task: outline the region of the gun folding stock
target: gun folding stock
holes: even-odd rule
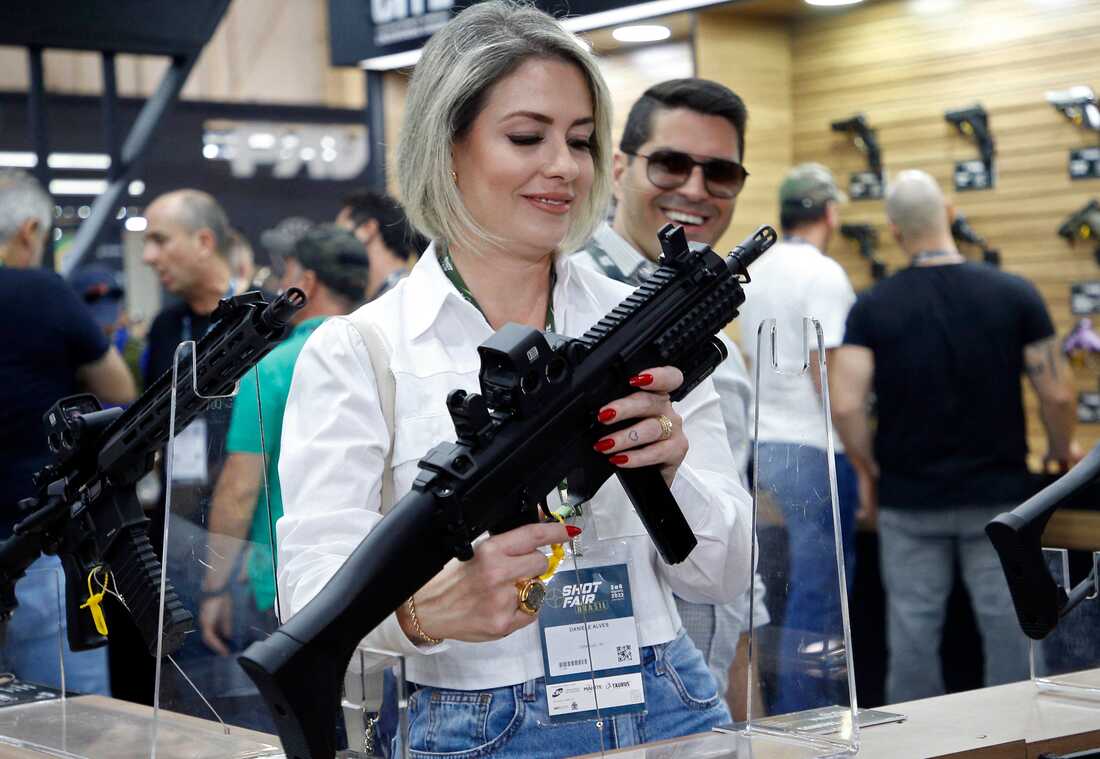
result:
[[[881,152],[875,130],[870,127],[864,114],[859,114],[848,119],[831,122],[832,131],[850,134],[858,147],[866,153],[867,157],[869,170],[877,176],[882,176],[882,169]]]
[[[949,111],[945,113],[945,120],[953,126],[963,135],[974,140],[977,144],[983,161],[987,168],[991,167],[995,149],[995,144],[990,130],[988,112],[980,105],[975,105],[968,108]]]
[[[887,275],[887,268],[884,262],[879,259],[876,253],[878,238],[877,230],[873,226],[865,224],[842,224],[840,232],[842,236],[857,243],[861,257],[869,261],[873,281],[879,281]]]
[[[1060,618],[1068,613],[1093,590],[1096,582],[1095,567],[1091,575],[1067,594],[1054,580],[1043,557],[1041,543],[1043,531],[1054,512],[1100,476],[1100,446],[1097,446],[1065,475],[1011,511],[999,515],[987,524],[985,530],[1000,559],[1021,628],[1032,639],[1041,640],[1054,630]]]
[[[565,479],[573,505],[589,500],[610,477],[616,474],[665,562],[684,561],[697,540],[657,467],[619,470],[592,447],[611,428],[596,421],[599,408],[634,391],[627,379],[648,368],[674,364],[685,374],[685,385],[696,386],[725,358],[725,349],[715,335],[734,317],[743,301],[749,266],[777,240],[774,228],[762,227],[724,258],[705,246],[689,244],[682,229],[668,224],[659,234],[662,253],[657,271],[581,337],[572,339],[509,323],[478,347],[480,394],[454,391],[446,399],[459,439],[434,446],[422,459],[412,489],[362,541],[320,592],[267,640],[252,645],[240,658],[241,666],[257,685],[274,718],[286,754],[299,759],[331,759],[334,753],[332,725],[344,673],[358,643],[454,558],[471,559],[474,539],[485,532],[498,533],[537,520],[539,503]]]
[[[975,246],[981,251],[984,262],[995,266],[1000,266],[1000,252],[990,246],[986,240],[974,230],[965,216],[961,213],[957,213],[951,227],[952,236],[957,243]]]

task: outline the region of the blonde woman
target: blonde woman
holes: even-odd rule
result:
[[[593,58],[556,21],[531,7],[489,1],[466,9],[429,41],[409,86],[397,171],[409,218],[432,242],[407,279],[354,316],[368,320],[384,337],[396,385],[394,441],[391,446],[367,349],[353,325],[330,321],[316,331],[299,358],[286,414],[280,468],[286,515],[278,524],[281,599],[291,614],[312,598],[380,518],[380,487],[388,458],[398,496],[409,491],[419,460],[434,444],[456,438],[444,401],[449,390],[478,390],[478,345],[508,321],[577,337],[628,294],[631,289],[570,263],[566,254],[587,238],[606,208],[610,182],[610,98]],[[671,591],[694,601],[728,602],[747,590],[751,575],[749,498],[737,481],[715,392],[707,381],[674,407],[667,396],[683,379],[674,367],[653,367],[630,381],[638,390],[598,411],[600,422],[632,420],[634,424],[599,441],[596,446],[618,467],[659,466],[700,542],[684,563],[670,567],[659,558],[617,480],[604,486],[579,524],[533,524],[478,541],[472,561],[451,563],[364,641],[366,647],[403,653],[414,692],[410,700],[410,749],[416,757],[562,757],[708,730],[730,718],[702,658],[682,632]],[[590,547],[609,541],[625,547],[644,688],[644,711],[603,721],[559,726],[548,719],[539,628],[517,594],[517,581],[546,572],[547,560],[540,547],[574,538],[583,530]]]

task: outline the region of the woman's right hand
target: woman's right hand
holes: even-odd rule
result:
[[[455,559],[413,596],[417,620],[421,631],[432,638],[479,642],[498,640],[533,622],[537,616],[521,611],[516,583],[545,573],[548,565],[547,556],[538,548],[555,543],[565,543],[570,539],[565,525],[542,523],[523,526],[491,537],[475,545],[473,559],[463,562]],[[410,639],[421,644],[425,642],[412,622],[407,603],[396,612],[402,628]]]

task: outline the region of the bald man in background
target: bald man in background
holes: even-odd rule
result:
[[[986,686],[1028,678],[1028,652],[997,556],[983,531],[987,521],[1030,496],[1025,421],[1020,378],[1025,372],[1037,394],[1048,443],[1047,458],[1065,469],[1081,457],[1074,440],[1075,392],[1048,311],[1035,286],[1020,277],[962,259],[949,232],[953,214],[934,179],[922,171],[905,171],[887,188],[886,211],[892,233],[912,264],[860,295],[848,316],[844,341],[832,359],[829,372],[834,424],[857,471],[863,511],[877,511],[882,577],[887,597],[888,645],[887,703],[896,703],[944,693],[939,654],[947,603],[958,562],[981,632]],[[872,389],[877,399],[878,428],[872,433],[867,406]]]

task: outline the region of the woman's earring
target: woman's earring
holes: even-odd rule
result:
[[[456,171],[452,169],[450,173],[455,184],[457,184],[458,178],[457,180],[457,175]]]

